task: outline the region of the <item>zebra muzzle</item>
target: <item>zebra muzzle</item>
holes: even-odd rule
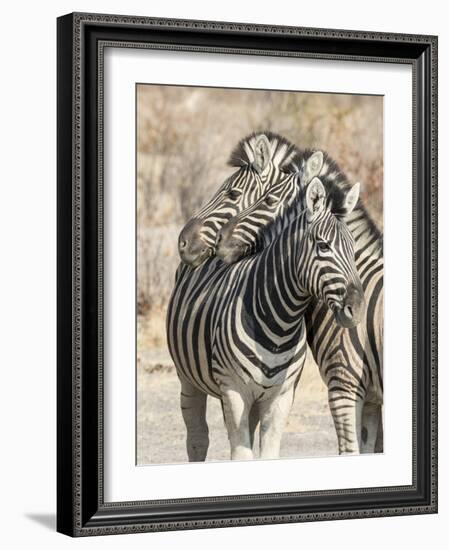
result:
[[[362,318],[366,307],[363,290],[359,287],[355,285],[350,285],[347,290],[343,305],[334,309],[334,314],[336,322],[341,326],[345,328],[352,328],[358,325]]]
[[[181,232],[178,241],[178,250],[180,258],[183,263],[192,267],[196,267],[205,261],[211,254],[211,249],[203,240],[200,234],[203,224],[201,220],[193,218],[187,224]]]
[[[219,244],[216,248],[216,256],[221,259],[224,263],[229,264],[235,263],[241,259],[245,254],[245,248],[239,243],[235,243],[229,242],[225,244]]]
[[[245,248],[242,242],[234,237],[233,233],[238,221],[236,217],[229,220],[221,229],[218,233],[216,239],[216,256],[220,258],[224,263],[231,264],[239,260],[245,253]]]

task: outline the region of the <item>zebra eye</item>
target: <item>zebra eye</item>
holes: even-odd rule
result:
[[[318,249],[322,252],[326,252],[330,251],[330,247],[327,242],[323,241],[318,241],[317,244]]]
[[[267,196],[264,202],[270,207],[275,205],[278,201],[278,200],[276,197],[272,196]]]
[[[229,198],[232,200],[237,200],[241,194],[240,191],[236,190],[229,190],[227,194],[228,198]]]

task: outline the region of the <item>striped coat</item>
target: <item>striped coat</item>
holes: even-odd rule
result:
[[[372,452],[382,450],[382,353],[383,269],[382,238],[360,201],[352,212],[348,213],[346,198],[349,187],[347,180],[335,162],[326,156],[321,162],[320,177],[326,188],[329,208],[338,216],[344,216],[355,240],[355,256],[357,268],[367,301],[367,306],[360,324],[355,328],[343,328],[337,324],[328,308],[318,300],[313,300],[306,312],[308,342],[323,379],[328,387],[329,404],[336,428],[340,453]],[[301,194],[303,188],[299,175],[293,176],[281,187],[272,189],[266,196],[274,199],[274,207],[267,205],[265,196],[222,228],[218,237],[220,244],[217,253],[225,260],[235,261],[267,245],[289,220],[293,210],[288,206],[297,201],[297,213],[303,208]]]

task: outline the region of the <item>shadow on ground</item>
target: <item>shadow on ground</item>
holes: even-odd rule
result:
[[[39,524],[48,529],[52,531],[56,531],[56,514],[52,513],[26,513],[25,517],[34,522]]]

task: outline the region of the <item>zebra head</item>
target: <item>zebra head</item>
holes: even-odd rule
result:
[[[327,192],[324,186],[318,178],[314,178],[307,188],[305,199],[306,204],[305,215],[307,222],[307,228],[300,242],[299,259],[300,286],[306,290],[310,295],[324,301],[334,314],[335,319],[338,324],[346,328],[352,328],[359,323],[365,310],[364,294],[355,261],[355,242],[352,234],[344,221],[335,215],[326,203]],[[348,215],[358,201],[360,186],[356,184],[346,192],[345,210]]]
[[[320,173],[323,165],[324,156],[321,151],[305,151],[299,164],[300,168],[293,171],[286,177],[270,187],[260,199],[237,215],[233,216],[217,233],[215,252],[218,257],[228,264],[234,263],[240,259],[264,248],[299,212],[290,207],[296,203],[300,212],[301,208],[300,197],[310,181]]]
[[[238,169],[221,186],[215,194],[187,223],[179,235],[178,244],[179,255],[183,263],[195,267],[201,264],[209,257],[215,255],[215,244],[218,231],[231,218],[255,202],[278,180],[287,176],[283,169],[288,166],[294,166],[295,159],[300,154],[295,146],[286,139],[274,133],[267,132],[259,134],[253,134],[241,140],[231,155],[229,164]]]

